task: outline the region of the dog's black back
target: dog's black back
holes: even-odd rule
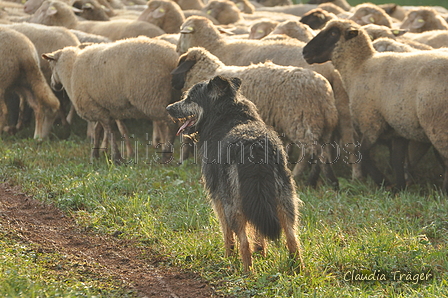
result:
[[[196,111],[199,116],[194,128],[199,138],[199,146],[202,157],[202,170],[207,190],[213,200],[222,204],[230,228],[235,232],[240,223],[234,221],[238,218],[234,213],[242,211],[247,220],[263,235],[271,239],[279,238],[281,230],[280,220],[277,215],[281,204],[282,210],[287,210],[287,217],[294,221],[296,216],[296,206],[292,200],[295,196],[295,187],[289,170],[286,165],[286,155],[278,135],[261,120],[254,104],[242,96],[238,91],[241,82],[238,78],[228,79],[216,77],[208,81],[197,84],[190,89],[186,98],[168,108],[169,113],[176,118],[184,118],[190,115],[192,111]]]

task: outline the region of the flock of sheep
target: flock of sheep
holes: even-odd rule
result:
[[[361,179],[368,173],[377,184],[391,184],[376,166],[369,150],[380,141],[390,144],[391,165],[395,174],[395,185],[399,190],[407,186],[405,168],[412,169],[432,145],[444,171],[442,189],[448,192],[448,89],[445,81],[448,71],[448,10],[442,7],[409,7],[392,4],[376,5],[369,3],[353,6],[344,0],[310,0],[308,4],[293,4],[288,0],[210,0],[206,3],[199,0],[29,0],[23,4],[2,0],[0,19],[0,53],[2,57],[0,87],[0,131],[12,133],[21,127],[26,113],[25,101],[35,113],[35,139],[47,138],[55,120],[70,124],[75,113],[92,125],[95,144],[91,155],[98,157],[100,149],[111,143],[113,159],[120,162],[122,156],[114,137],[115,124],[124,138],[129,134],[123,120],[143,118],[153,121],[153,143],[173,144],[177,126],[168,117],[165,107],[180,98],[181,93],[200,81],[219,75],[242,78],[241,92],[255,103],[263,119],[291,144],[301,147],[302,154],[292,170],[297,179],[312,165],[307,184],[316,185],[321,170],[328,182],[337,189],[338,181],[332,167],[336,148],[347,153],[346,163],[351,165],[352,179]],[[8,117],[9,103],[18,102],[18,115],[12,123]],[[132,147],[128,142],[127,153],[131,155]]]

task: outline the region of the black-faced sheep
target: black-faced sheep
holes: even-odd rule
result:
[[[147,118],[165,124],[163,134],[172,142],[174,136],[169,134],[172,123],[168,120],[168,116],[165,108],[172,100],[171,95],[171,72],[177,65],[178,56],[173,45],[164,41],[138,37],[107,44],[97,44],[88,46],[82,49],[78,47],[68,47],[42,56],[49,62],[53,72],[52,79],[52,86],[62,85],[80,116],[88,121],[98,121],[104,129],[104,133],[108,136],[113,135],[112,124],[114,120],[130,118]],[[117,144],[114,140],[111,140],[113,154],[112,158],[117,162],[121,159]],[[100,139],[96,134],[95,141],[95,148],[92,152],[92,157],[97,157]]]
[[[333,19],[337,19],[337,16],[332,13],[326,11],[321,8],[317,8],[312,10],[311,10],[305,14],[304,14],[300,20],[300,22],[306,24],[312,29],[317,30],[315,29],[320,29],[324,27],[326,23]]]
[[[294,169],[294,176],[299,176],[308,164],[308,159],[311,154],[318,156],[327,151],[324,158],[318,162],[329,181],[334,187],[338,187],[338,181],[334,175],[330,163],[332,158],[328,156],[332,134],[338,123],[338,116],[331,86],[324,77],[310,70],[296,67],[284,66],[279,66],[269,62],[243,67],[224,65],[218,58],[202,48],[190,48],[188,52],[180,57],[178,67],[173,72],[173,86],[177,89],[187,90],[198,82],[209,79],[217,75],[229,77],[237,77],[242,79],[241,92],[250,100],[255,103],[263,120],[269,125],[273,126],[277,132],[285,135],[288,140],[301,147],[302,154]],[[312,185],[316,184],[317,177],[310,177],[308,182]],[[268,77],[269,84],[265,83]]]
[[[344,89],[339,73],[335,71],[332,65],[327,63],[310,67],[303,58],[301,54],[304,43],[294,39],[283,41],[267,41],[245,40],[229,40],[221,36],[217,28],[208,20],[202,17],[190,17],[183,24],[181,30],[181,34],[177,48],[178,53],[182,54],[192,47],[203,47],[216,56],[226,65],[234,65],[245,66],[255,63],[270,61],[279,65],[305,67],[315,71],[323,75],[332,85],[339,114],[340,123],[338,129],[341,135],[341,139],[344,144],[354,144],[352,127],[348,105],[348,97]],[[356,163],[357,159],[354,152],[349,163],[353,165],[353,178],[357,179],[361,177],[360,169]],[[355,151],[353,147],[349,150]]]
[[[89,33],[105,36],[113,41],[126,38],[136,37],[141,35],[149,37],[153,37],[164,34],[164,31],[155,25],[146,22],[127,20],[117,20],[104,22],[100,21],[78,21],[70,6],[62,2],[51,0],[45,0],[38,10],[34,14],[29,21],[33,23],[38,23],[50,26],[62,26],[70,29],[74,29]]]
[[[8,28],[0,27],[0,38],[2,41],[0,47],[0,55],[3,59],[0,72],[3,76],[0,80],[0,133],[5,128],[7,116],[7,110],[4,97],[6,91],[12,91],[27,99],[35,114],[35,128],[34,139],[43,139],[48,137],[52,125],[60,105],[58,100],[49,87],[39,67],[39,58],[33,44],[26,36],[19,32]]]
[[[400,139],[431,143],[440,154],[445,164],[445,175],[443,185],[443,190],[448,191],[448,131],[447,127],[448,111],[448,90],[445,83],[448,64],[448,53],[443,51],[420,51],[408,53],[376,53],[366,32],[358,25],[350,21],[339,20],[330,22],[314,39],[307,44],[303,50],[303,54],[308,63],[322,63],[331,60],[336,69],[340,72],[350,99],[350,105],[352,113],[352,119],[363,135],[362,151],[363,155],[363,162],[369,163],[369,148],[387,133],[394,140]],[[393,160],[399,189],[404,187],[403,161],[405,156],[404,152],[395,152]],[[373,172],[374,177],[380,181],[382,177]]]
[[[165,32],[169,34],[178,33],[180,32],[180,27],[185,20],[184,15],[181,9],[178,4],[172,1],[164,0],[152,0],[148,2],[148,6],[141,14],[137,19],[139,21],[143,21],[151,23],[159,27]]]
[[[409,10],[405,18],[402,23],[400,28],[404,29],[408,29],[410,32],[417,33],[434,30],[448,30],[448,24],[438,12],[434,9],[430,7],[420,7],[413,9]]]

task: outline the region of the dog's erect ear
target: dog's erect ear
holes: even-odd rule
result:
[[[216,100],[225,95],[227,91],[231,88],[231,84],[233,84],[227,78],[220,76],[216,76],[210,80],[207,86],[207,89],[209,93],[209,95],[212,99]],[[233,97],[229,97],[227,98],[231,98]]]
[[[242,81],[240,78],[234,77],[229,80],[233,83],[233,85],[236,91],[239,90],[241,85]]]

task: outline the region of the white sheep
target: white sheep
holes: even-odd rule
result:
[[[141,35],[149,37],[154,37],[165,33],[164,31],[158,27],[152,24],[146,22],[127,20],[99,21],[78,21],[70,6],[62,2],[51,0],[45,0],[38,10],[33,15],[29,21],[33,23],[38,23],[50,26],[62,26],[70,29],[74,29],[93,34],[104,36],[114,41],[121,39],[140,36]]]
[[[313,154],[321,155],[322,151],[329,151],[330,145],[324,146],[325,150],[313,144],[330,144],[333,131],[336,127],[338,122],[338,113],[336,109],[332,88],[328,81],[322,76],[313,71],[297,67],[279,66],[269,62],[252,65],[246,67],[240,66],[226,66],[218,58],[202,48],[190,48],[188,52],[180,57],[178,67],[173,72],[173,86],[177,89],[187,90],[195,84],[201,81],[206,80],[218,75],[229,77],[237,77],[242,79],[241,92],[250,100],[255,103],[263,120],[269,125],[273,126],[280,134],[284,134],[288,140],[301,147],[302,155],[294,168],[294,176],[300,176],[308,163],[306,158]],[[327,154],[322,164],[318,162],[329,181],[335,188],[339,183],[333,173],[330,163],[330,158]],[[317,176],[309,178],[309,184],[316,186]]]
[[[445,165],[445,171],[443,189],[448,192],[448,90],[446,86],[448,62],[448,52],[438,50],[403,53],[394,53],[390,52],[380,53],[375,52],[368,34],[358,25],[350,21],[339,20],[332,21],[312,40],[303,48],[303,54],[308,63],[322,63],[331,60],[341,75],[349,95],[353,121],[363,135],[363,142],[361,146],[364,164],[371,165],[369,154],[370,147],[377,142],[379,138],[388,136],[394,141],[403,144],[403,140],[411,140],[421,142],[431,143],[441,156]],[[397,178],[397,185],[400,189],[405,186],[403,167],[406,146],[402,146],[402,151],[392,152],[392,159]],[[382,178],[376,171],[372,175],[377,182],[381,182]]]
[[[374,24],[381,25],[391,28],[393,23],[392,18],[382,9],[376,5],[369,3],[365,3],[356,6],[354,10],[353,14],[349,19],[355,22],[360,25]]]
[[[429,7],[417,7],[419,8],[412,9],[407,12],[406,16],[401,25],[400,28],[404,29],[408,29],[410,32],[417,33],[434,30],[448,30],[448,24],[444,18],[433,8]]]
[[[0,27],[0,56],[3,57],[0,69],[1,76],[0,81],[0,132],[2,132],[7,122],[7,109],[5,101],[5,92],[12,91],[27,99],[35,114],[35,128],[34,139],[43,139],[48,137],[52,125],[60,105],[58,100],[53,93],[47,83],[39,67],[39,58],[32,42],[24,35],[15,30],[3,27]]]
[[[298,40],[304,42],[308,42],[316,35],[314,31],[307,25],[298,21],[286,21],[277,25],[273,31],[268,35],[264,39],[264,40],[272,36],[282,34]]]
[[[310,67],[303,58],[301,53],[304,43],[294,39],[278,41],[238,40],[230,40],[220,35],[218,29],[206,18],[193,16],[187,19],[182,26],[181,33],[177,47],[177,51],[181,54],[186,52],[191,47],[203,47],[216,56],[226,65],[232,65],[245,66],[255,63],[270,61],[279,65],[304,67],[322,74],[332,85],[337,108],[339,113],[339,121],[338,130],[341,136],[342,143],[346,144],[351,153],[349,162],[353,168],[352,177],[357,180],[362,176],[359,164],[356,163],[356,148],[347,144],[354,144],[353,130],[350,118],[350,114],[348,106],[348,97],[344,89],[339,73],[335,71],[331,63],[327,63]]]
[[[51,85],[55,87],[62,84],[79,115],[83,118],[90,121],[98,121],[104,129],[105,136],[113,136],[112,124],[114,120],[133,118],[147,118],[164,124],[163,133],[171,143],[174,137],[170,129],[172,124],[168,117],[165,107],[172,102],[170,81],[171,77],[170,72],[176,67],[178,56],[173,45],[165,41],[151,39],[144,37],[137,37],[106,44],[97,44],[84,47],[68,47],[42,56],[49,62],[53,72]],[[122,159],[116,142],[111,139],[112,149],[112,158],[117,162]],[[95,148],[92,152],[92,157],[98,157],[99,151],[99,138],[96,134],[95,141]]]

